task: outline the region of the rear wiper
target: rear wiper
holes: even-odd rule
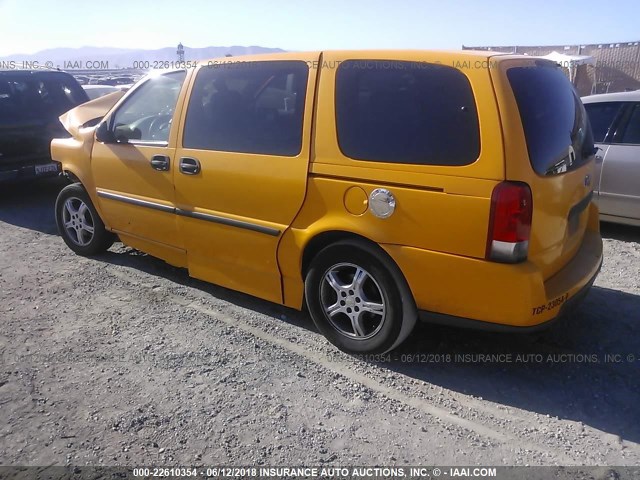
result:
[[[560,161],[554,164],[546,169],[545,174],[546,176],[555,175],[566,172],[567,170],[567,159],[568,157],[569,156],[565,157]]]

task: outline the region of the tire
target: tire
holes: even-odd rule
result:
[[[104,225],[84,188],[78,182],[64,187],[58,195],[55,206],[56,223],[60,234],[67,246],[77,254],[84,256],[91,256],[105,251],[114,243],[116,236],[106,230]]]
[[[384,251],[363,241],[354,240],[336,243],[323,249],[313,260],[305,278],[305,296],[308,309],[316,327],[329,341],[342,350],[351,353],[381,354],[396,348],[412,332],[417,316],[415,302],[399,269]]]

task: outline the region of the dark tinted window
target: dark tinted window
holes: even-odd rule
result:
[[[640,144],[640,105],[635,105],[632,113],[622,138],[622,143],[633,144]]]
[[[219,64],[211,68],[201,68],[195,81],[189,102],[182,145],[187,148],[272,155],[295,156],[301,151],[303,118],[308,74],[308,66],[302,61],[274,61],[270,62],[258,62]]]
[[[473,93],[466,76],[456,69],[446,66],[414,62],[392,61],[351,60],[341,63],[337,73],[336,96],[336,116],[339,145],[344,154],[353,159],[400,163],[458,166],[470,164],[476,160],[480,151],[478,119]]]
[[[623,104],[619,102],[604,102],[602,103],[594,103],[586,104],[585,107],[593,131],[594,141],[600,143],[604,142],[607,133]]]
[[[23,75],[12,75],[0,76],[0,120],[3,124],[36,121],[42,121],[47,122],[52,120],[78,105],[88,100],[86,93],[73,78],[66,75],[35,75],[27,73]]]
[[[592,131],[583,105],[569,81],[559,67],[546,62],[538,62],[535,66],[509,68],[507,74],[517,102],[526,138],[529,156],[533,168],[539,175],[550,175],[559,174],[578,167],[590,158],[594,151]]]

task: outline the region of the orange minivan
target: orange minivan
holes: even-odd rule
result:
[[[591,129],[582,103],[560,68],[555,63],[530,57],[482,52],[394,51],[341,51],[274,54],[199,62],[195,67],[152,73],[123,96],[104,97],[69,112],[62,119],[73,138],[53,140],[51,153],[74,183],[61,191],[55,209],[59,231],[69,247],[81,255],[98,254],[119,238],[122,242],[185,269],[194,277],[301,310],[305,303],[316,326],[332,343],[349,352],[380,353],[396,348],[411,332],[417,319],[481,328],[529,331],[560,317],[591,287],[603,260],[597,208],[593,203],[594,148]]]

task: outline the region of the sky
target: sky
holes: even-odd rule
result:
[[[153,49],[183,44],[190,47],[255,45],[293,50],[356,49],[459,49],[463,46],[551,45],[640,41],[640,0],[619,0],[611,3],[592,0],[539,0],[535,1],[467,0],[314,0],[195,0],[191,1],[161,0],[131,0],[126,2],[74,0],[0,0],[0,55],[31,53],[51,48],[90,46]]]

